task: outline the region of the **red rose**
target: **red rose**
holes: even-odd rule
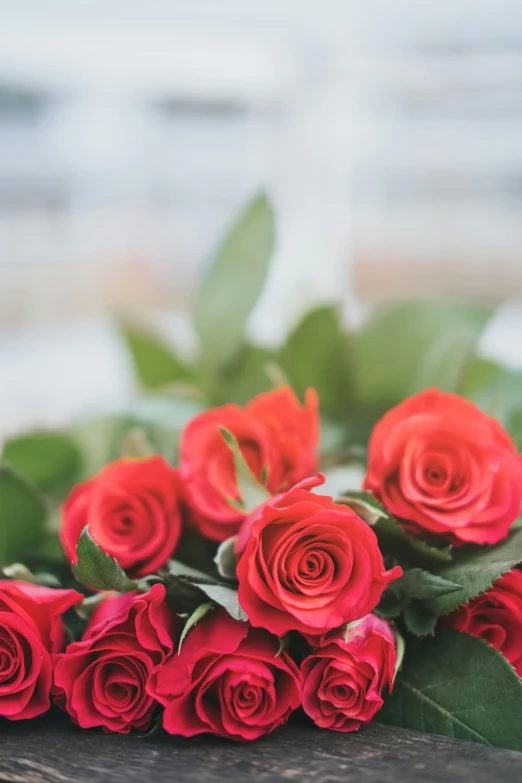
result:
[[[444,627],[450,627],[483,639],[502,653],[522,678],[522,573],[514,569],[499,579],[489,591],[477,597],[442,619],[440,624]]]
[[[318,400],[314,390],[308,390],[305,397],[305,405],[301,406],[294,392],[288,387],[282,387],[271,392],[258,395],[243,409],[236,405],[230,404],[204,412],[189,422],[182,435],[180,472],[185,482],[192,522],[204,536],[215,541],[222,541],[236,533],[244,517],[244,513],[231,507],[230,499],[240,500],[232,453],[224,441],[219,428],[224,427],[235,436],[244,457],[254,475],[265,485],[272,495],[283,490],[316,471],[316,455],[319,433]]]
[[[404,525],[407,530],[415,534],[426,533],[445,536],[453,543],[493,544],[505,537],[519,513],[522,496],[522,463],[509,436],[496,420],[485,415],[473,404],[458,396],[430,389],[406,400],[388,412],[375,426],[369,444],[368,473],[364,484]]]
[[[313,651],[302,663],[301,670],[304,679],[303,690],[303,708],[317,726],[344,732],[355,731],[363,724],[370,722],[383,703],[382,692],[385,687],[392,688],[396,658],[396,648],[394,635],[389,624],[372,613],[349,628],[346,642],[344,628],[328,635],[321,646]]]
[[[375,607],[388,584],[401,576],[403,570],[398,566],[386,572],[375,534],[368,525],[346,506],[336,504],[332,498],[311,493],[307,490],[323,483],[325,477],[320,474],[315,480],[308,480],[262,505],[244,522],[236,550],[239,556],[237,569],[239,601],[254,626],[265,628],[281,637],[292,629],[307,634],[318,634],[362,617]]]
[[[0,583],[0,715],[15,720],[32,718],[45,712],[50,706],[49,696],[52,683],[52,671],[51,654],[62,650],[64,641],[64,631],[61,617],[70,607],[82,600],[82,596],[74,590],[57,590],[19,582],[2,581]]]
[[[127,733],[133,728],[144,730],[148,729],[155,706],[154,701],[146,691],[147,680],[154,667],[160,663],[172,652],[175,639],[175,617],[166,604],[164,586],[156,583],[147,594],[130,593],[104,599],[93,615],[82,641],[70,644],[64,653],[54,658],[54,695],[57,702],[81,728],[100,726],[107,732]]]
[[[167,732],[188,737],[204,733],[209,733],[240,741],[252,740],[271,732],[278,726],[286,722],[290,715],[301,704],[301,679],[297,666],[283,650],[279,655],[280,641],[265,631],[252,628],[248,623],[235,621],[223,610],[215,610],[205,616],[189,633],[180,652],[156,668],[149,681],[149,693],[165,707],[163,726]]]
[[[180,493],[180,480],[176,471],[160,456],[143,459],[120,459],[110,464],[94,477],[73,489],[62,509],[61,541],[66,554],[70,561],[75,561],[77,543],[83,528],[88,524],[90,534],[102,549],[118,560],[119,564],[134,578],[152,573],[167,561],[175,549],[181,532]]]

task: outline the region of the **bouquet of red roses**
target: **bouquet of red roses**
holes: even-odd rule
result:
[[[252,236],[254,263],[263,266],[271,248],[271,214],[264,199],[256,201],[233,230],[204,281],[195,321],[202,345],[198,367],[188,365],[154,336],[127,325],[123,330],[142,383],[154,392],[132,414],[108,417],[68,434],[39,432],[6,441],[0,468],[0,558],[4,566],[0,589],[0,716],[14,720],[36,717],[57,704],[78,726],[113,732],[160,730],[187,737],[207,733],[242,741],[257,739],[291,719],[311,721],[318,727],[347,732],[373,720],[522,750],[522,550],[522,531],[517,528],[522,496],[522,461],[516,449],[516,408],[504,404],[500,421],[483,412],[499,389],[513,390],[518,379],[471,351],[486,317],[477,307],[402,306],[368,323],[358,332],[344,333],[330,307],[311,312],[277,352],[246,344],[239,329],[256,297],[245,288],[238,300],[238,317],[224,318],[229,302],[230,261]],[[429,373],[422,358],[449,322],[447,354],[439,346],[431,355]],[[454,350],[460,332],[467,352]],[[187,388],[197,387],[201,394],[187,397]],[[372,367],[363,363],[370,347]],[[411,352],[404,357],[404,335]]]

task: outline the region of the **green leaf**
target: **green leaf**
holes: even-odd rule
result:
[[[219,575],[225,579],[236,580],[237,557],[235,551],[235,547],[237,540],[237,536],[232,536],[221,543],[218,548],[214,559]]]
[[[170,560],[168,564],[168,571],[181,583],[185,582],[188,587],[195,588],[212,600],[212,601],[221,606],[236,620],[248,620],[247,616],[239,604],[237,592],[236,590],[220,583],[203,573],[176,560]],[[174,597],[176,594],[176,586],[174,586]]]
[[[81,456],[78,448],[71,438],[62,433],[42,431],[20,436],[6,441],[3,451],[2,459],[16,471],[28,479],[43,490],[52,490],[71,484],[79,474],[81,467]]]
[[[76,614],[82,619],[88,622],[98,606],[106,598],[105,593],[101,592],[85,597],[80,604],[75,605]]]
[[[389,586],[383,594],[378,605],[374,611],[379,616],[388,619],[394,618],[399,616],[403,609],[405,601],[394,588],[395,583],[391,586]]]
[[[425,601],[412,599],[404,607],[403,618],[407,629],[414,635],[419,636],[434,635],[437,617],[426,605]]]
[[[42,543],[45,538],[45,531],[46,509],[36,489],[22,477],[5,464],[0,464],[0,565],[8,565],[13,562],[21,559]]]
[[[297,394],[302,398],[306,389],[313,386],[317,391],[321,402],[321,410],[331,415],[340,417],[351,411],[353,396],[353,363],[351,338],[343,329],[340,322],[340,314],[337,307],[329,305],[320,307],[308,312],[288,337],[286,344],[281,350],[279,361]]]
[[[434,385],[445,391],[457,391],[467,362],[478,339],[492,313],[489,308],[472,305],[462,305],[432,302],[409,302],[376,313],[362,328],[357,335],[354,344],[356,363],[355,377],[357,390],[357,398],[362,406],[372,408],[377,412],[381,412],[408,396],[428,386]]]
[[[201,619],[210,611],[214,609],[215,605],[211,602],[207,602],[199,605],[186,621],[186,622],[179,640],[178,649],[178,655],[180,652],[184,641],[188,633],[197,623]]]
[[[486,413],[497,418],[512,436],[519,450],[522,448],[522,373],[512,370],[489,359],[481,357],[474,357],[467,367],[460,387],[459,392],[476,404]]]
[[[203,280],[196,305],[195,324],[201,343],[203,365],[212,370],[226,365],[238,351],[244,340],[246,322],[263,288],[274,246],[274,221],[271,207],[265,195],[261,194],[250,203],[232,228],[206,273]]]
[[[242,621],[248,620],[247,615],[239,603],[237,591],[229,587],[217,584],[198,584],[198,587],[213,601],[224,608],[234,619]]]
[[[437,616],[447,613],[489,589],[495,581],[522,561],[522,528],[510,533],[508,537],[495,546],[466,546],[454,551],[452,562],[434,569],[437,575],[452,582],[462,585],[462,590],[437,597],[426,601],[426,608]]]
[[[21,563],[14,563],[3,568],[2,572],[7,578],[15,580],[24,581],[32,584],[49,587],[60,588],[60,581],[52,574],[44,572],[33,573],[27,566]]]
[[[274,386],[272,371],[278,357],[277,352],[268,348],[246,343],[241,346],[235,358],[223,369],[218,378],[214,378],[210,390],[211,402],[216,405],[232,402],[244,406],[257,394],[272,390]]]
[[[151,725],[146,734],[138,735],[138,739],[145,741],[145,742],[154,741],[163,733],[163,716],[161,712],[152,719]]]
[[[175,353],[173,348],[167,345],[155,334],[128,323],[121,323],[120,332],[129,351],[135,371],[142,386],[148,389],[156,389],[175,384],[189,384],[195,381],[195,373]]]
[[[403,595],[409,598],[420,599],[427,599],[434,598],[463,590],[462,586],[442,577],[419,568],[404,570],[403,576],[393,586]]]
[[[446,562],[451,558],[451,547],[440,548],[429,544],[408,534],[380,503],[368,492],[354,492],[350,491],[335,499],[337,503],[347,505],[371,526],[377,536],[381,551],[396,558],[403,564],[407,564],[430,567],[434,564]]]
[[[394,669],[394,680],[402,666],[404,658],[406,647],[404,638],[400,632],[394,627],[395,642],[396,646],[396,661]]]
[[[180,560],[170,559],[167,564],[168,572],[174,576],[184,578],[192,583],[197,584],[204,582],[211,584],[215,584],[216,580],[199,570],[179,561]]]
[[[241,500],[238,507],[247,514],[270,498],[270,494],[257,480],[250,470],[245,460],[235,437],[227,430],[223,427],[219,427],[220,431],[227,445],[233,454],[237,485]],[[233,507],[237,508],[237,501],[233,498],[228,500]]]
[[[336,503],[349,506],[357,515],[371,526],[375,526],[380,519],[390,519],[391,516],[381,503],[375,499],[371,493],[366,491],[350,491],[346,492],[335,500]]]
[[[453,631],[445,631],[425,641],[409,653],[395,682],[393,693],[386,698],[384,706],[377,716],[377,721],[428,733],[432,733],[522,751],[522,682],[505,658],[496,650],[480,639]]]
[[[136,588],[136,583],[128,577],[115,559],[101,549],[91,536],[87,524],[82,531],[76,549],[77,562],[71,565],[72,572],[78,582],[94,590],[125,592]]]

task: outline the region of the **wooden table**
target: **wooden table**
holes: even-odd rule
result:
[[[345,735],[296,726],[284,726],[272,736],[248,745],[243,745],[212,738],[188,740],[163,736],[153,741],[140,740],[135,736],[105,735],[95,730],[83,731],[72,726],[61,716],[26,723],[0,723],[0,783],[145,783],[215,783],[224,781],[235,783],[251,780],[261,783],[342,783],[440,783],[464,783],[469,780],[475,783],[514,783],[522,778],[522,754],[383,726],[375,724],[356,734]]]

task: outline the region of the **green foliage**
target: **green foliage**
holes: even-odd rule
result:
[[[21,581],[41,586],[59,588],[61,582],[52,574],[44,572],[33,573],[25,564],[19,563],[14,563],[3,568],[2,571],[3,575],[10,579]]]
[[[198,586],[205,594],[209,598],[214,602],[225,609],[234,619],[241,621],[247,621],[248,617],[242,608],[239,603],[237,591],[227,586],[219,584],[199,584]]]
[[[237,501],[233,498],[229,498],[228,501],[233,508],[239,508],[246,513],[249,513],[258,506],[270,498],[270,494],[257,480],[250,470],[239,447],[237,440],[229,431],[220,426],[221,433],[234,458],[234,464],[236,475],[236,479],[241,499],[238,507]]]
[[[196,305],[195,324],[200,340],[203,367],[214,372],[224,366],[235,357],[243,342],[246,322],[264,286],[274,245],[274,221],[271,207],[265,195],[261,194],[250,203],[232,228],[204,276]]]
[[[475,403],[486,413],[497,418],[513,437],[518,449],[522,449],[522,373],[511,370],[489,359],[478,357],[474,357],[467,367],[460,386],[459,392]]]
[[[463,590],[462,586],[440,576],[419,568],[413,568],[404,571],[403,575],[398,581],[394,583],[394,588],[407,598],[422,599],[433,599]]]
[[[401,527],[396,519],[368,492],[357,492],[347,491],[340,497],[335,502],[347,505],[366,521],[370,524],[378,539],[381,551],[396,557],[401,564],[405,564],[430,568],[435,564],[448,561],[451,556],[451,549],[445,545],[439,546],[431,545],[410,535]]]
[[[221,543],[218,548],[214,559],[219,575],[223,578],[229,580],[235,580],[236,578],[237,557],[235,551],[235,547],[237,540],[237,536],[232,536]]]
[[[180,637],[178,645],[178,655],[181,650],[183,643],[189,632],[207,613],[215,608],[215,604],[211,602],[205,602],[207,603],[200,604],[194,611],[187,620]]]
[[[91,536],[89,532],[88,525],[82,531],[76,549],[76,564],[71,565],[72,571],[78,582],[94,590],[126,592],[135,588],[137,583],[128,578],[115,559],[101,549]]]
[[[14,471],[7,465],[0,463],[0,565],[7,566],[11,563],[22,560],[23,556],[41,544],[45,537],[46,510],[36,488]]]
[[[412,599],[402,606],[404,611],[403,616],[404,622],[409,632],[417,636],[433,635],[435,631],[437,616],[432,612],[428,608],[425,601]]]
[[[237,591],[229,586],[225,585],[203,573],[176,560],[170,560],[168,564],[169,574],[175,579],[168,584],[167,592],[171,595],[174,607],[179,600],[193,604],[192,609],[196,609],[204,600],[205,595],[215,604],[222,607],[236,620],[245,621],[249,619],[239,603]]]
[[[195,380],[195,374],[192,368],[186,365],[175,353],[173,348],[165,344],[159,337],[152,333],[129,323],[121,323],[120,328],[120,333],[125,342],[131,357],[136,374],[142,386],[146,389],[158,389],[166,386],[178,384],[192,384]]]
[[[398,726],[522,751],[522,682],[511,666],[500,653],[480,639],[452,631],[444,631],[425,641],[407,654],[403,666],[396,679],[393,692],[385,701],[384,707],[377,715],[377,721]]]
[[[7,440],[4,445],[2,459],[8,465],[44,491],[51,491],[67,487],[78,477],[81,469],[81,455],[77,446],[69,435],[56,432],[47,432],[41,431],[28,434]]]
[[[477,340],[492,314],[490,309],[473,305],[445,304],[427,301],[423,302],[411,302],[379,311],[363,325],[354,342],[356,395],[358,404],[379,413],[410,395],[432,385],[436,386],[445,391],[457,391],[467,363],[471,356]]]
[[[271,372],[277,364],[279,358],[277,352],[263,347],[245,343],[240,349],[234,360],[221,370],[218,376],[214,378],[210,388],[210,403],[215,404],[233,403],[245,406],[256,394],[269,391],[274,387],[274,380]]]
[[[433,570],[438,576],[462,586],[462,590],[434,597],[426,601],[426,607],[436,616],[447,613],[489,589],[495,581],[522,561],[522,528],[511,532],[508,537],[495,546],[466,546],[454,551],[452,561]]]
[[[339,310],[334,306],[322,306],[307,313],[289,336],[285,345],[280,352],[279,361],[291,384],[301,398],[308,387],[314,387],[319,393],[322,411],[333,416],[340,417],[349,413],[353,399],[353,363],[351,339],[341,326]]]

